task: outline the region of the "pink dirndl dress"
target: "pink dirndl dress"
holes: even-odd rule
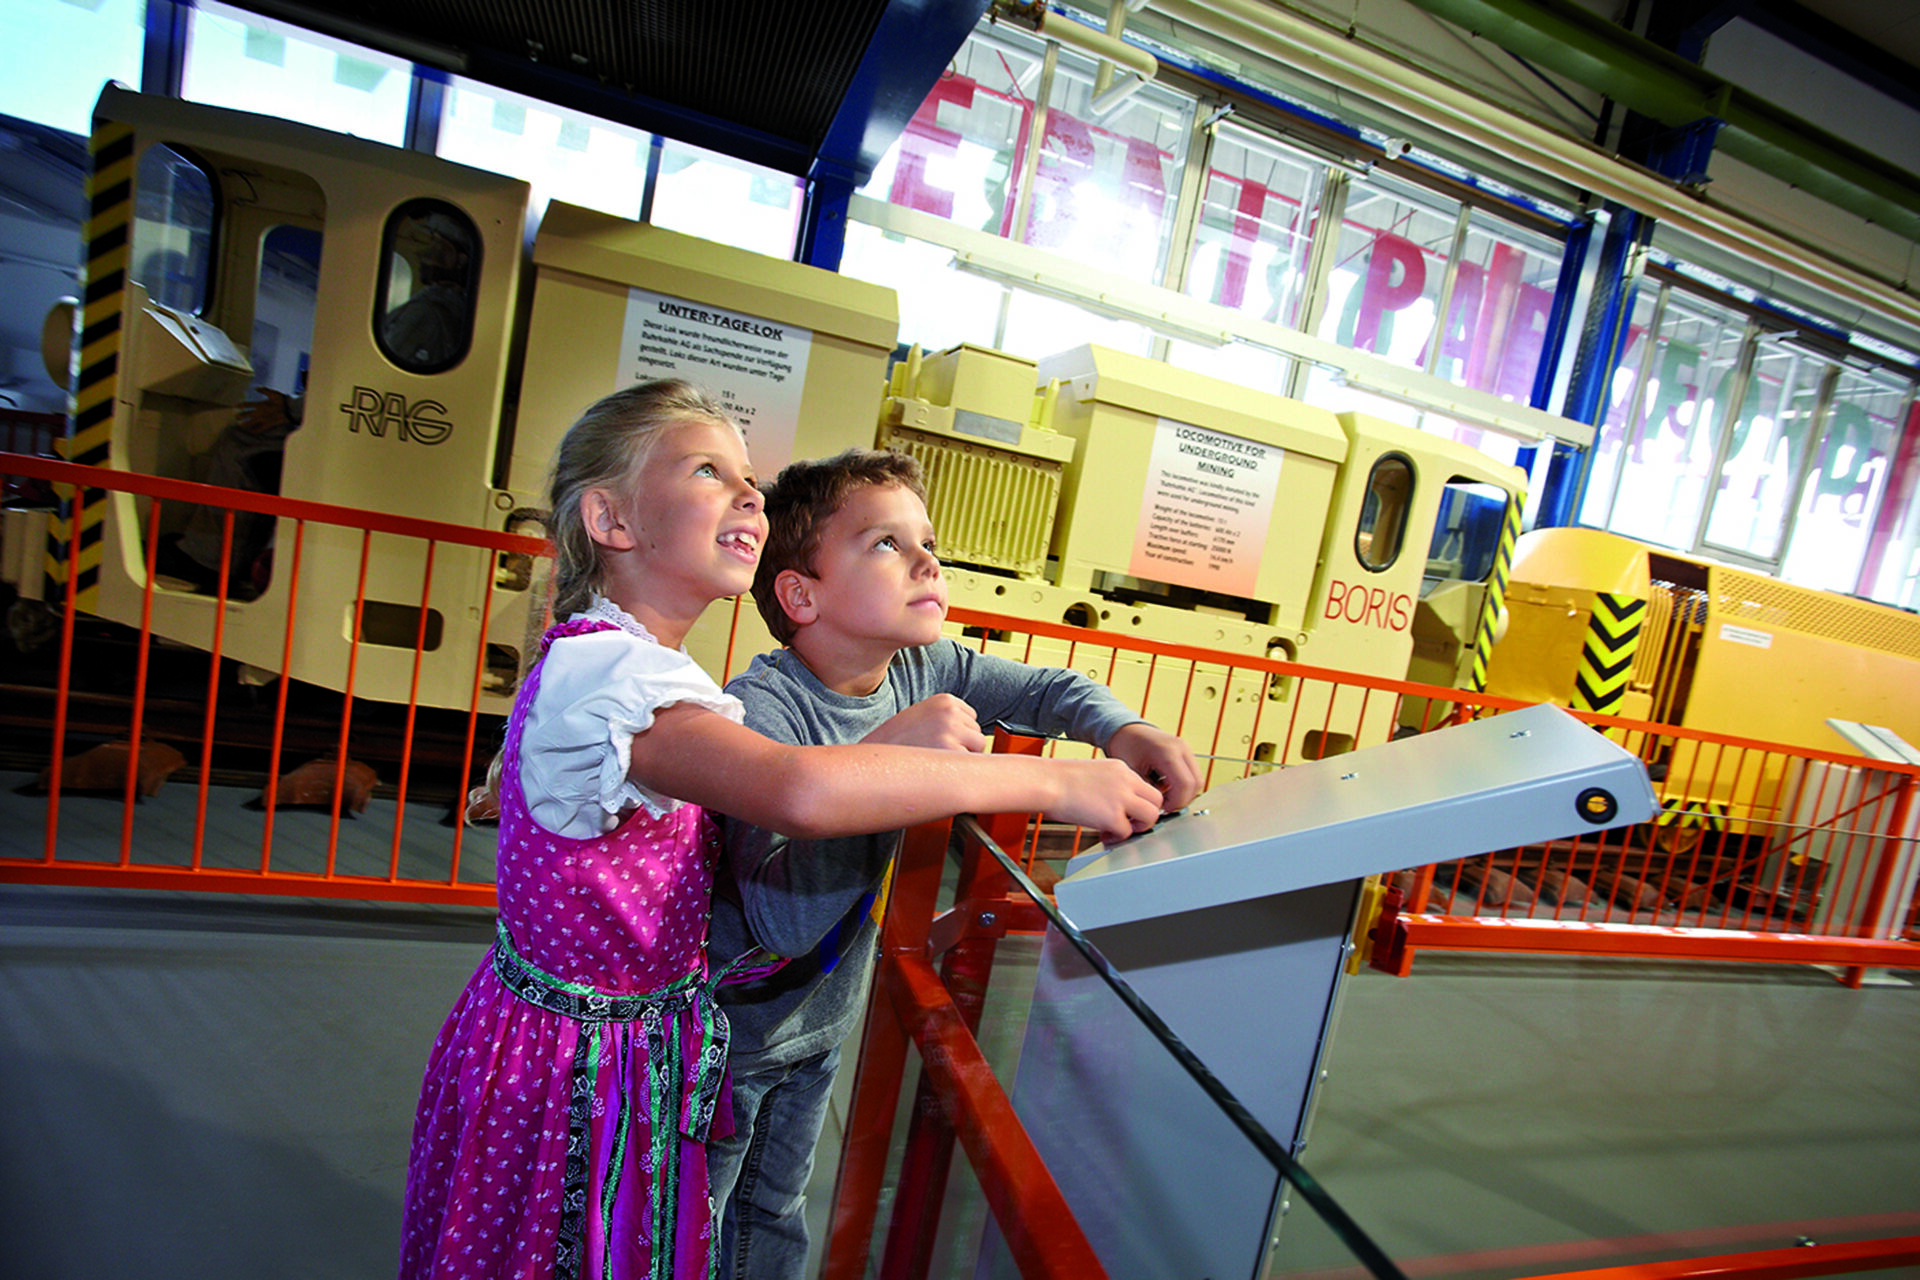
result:
[[[515,702],[507,733],[500,785],[499,938],[455,1004],[431,1051],[416,1118],[407,1180],[401,1278],[596,1277],[703,1280],[716,1264],[715,1236],[704,1145],[716,1116],[730,1130],[731,1108],[724,1098],[727,1023],[711,995],[705,945],[718,832],[701,808],[684,804],[657,818],[638,808],[612,832],[588,840],[552,835],[533,820],[520,781],[520,745],[547,651],[557,638],[608,628],[605,623],[577,620],[552,629]]]

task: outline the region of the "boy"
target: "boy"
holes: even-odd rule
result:
[[[1168,810],[1184,806],[1200,789],[1199,773],[1188,745],[1138,718],[1103,687],[1073,671],[1030,666],[981,654],[939,634],[948,603],[917,463],[901,454],[851,449],[832,459],[791,464],[764,493],[770,532],[754,577],[754,601],[783,650],[759,656],[726,689],[744,702],[747,725],[779,741],[802,745],[870,741],[984,752],[983,724],[999,723],[1044,736],[1066,735],[1098,746],[1162,788]],[[772,974],[719,990],[729,1020],[735,1133],[709,1146],[713,1195],[722,1212],[722,1277],[799,1277],[809,1252],[803,1198],[843,1042],[862,1016],[877,949],[878,901],[901,833],[814,842],[792,841],[750,825],[728,821],[724,872],[717,878],[710,946],[716,966],[760,947],[791,960]]]

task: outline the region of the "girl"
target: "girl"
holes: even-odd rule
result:
[[[741,709],[679,647],[707,603],[748,590],[767,528],[741,434],[714,401],[682,381],[631,386],[591,406],[561,442],[550,492],[557,618],[516,698],[501,759],[497,942],[458,999],[429,1056],[407,1177],[401,1277],[708,1277],[713,1235],[704,1146],[711,1124],[732,1124],[725,1089],[726,1023],[712,1000],[704,947],[717,835],[705,807],[804,839],[891,829],[969,811],[1041,810],[1120,839],[1157,818],[1161,796],[1117,759],[1063,761],[871,745],[795,748],[763,738],[740,725]]]

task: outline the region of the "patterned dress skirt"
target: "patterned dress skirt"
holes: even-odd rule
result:
[[[498,939],[456,1002],[431,1051],[417,1113],[407,1183],[400,1277],[458,1280],[486,1277],[706,1280],[715,1262],[713,1208],[708,1192],[705,1143],[717,1112],[724,1129],[732,1124],[725,1086],[726,1023],[711,995],[704,947],[717,840],[712,821],[690,804],[656,818],[639,809],[609,835],[580,841],[551,834],[531,820],[518,780],[519,729],[538,683],[538,665],[525,681],[509,724],[502,780]]]

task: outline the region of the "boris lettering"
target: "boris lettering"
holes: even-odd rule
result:
[[[437,400],[423,399],[411,403],[402,395],[363,386],[354,386],[351,400],[338,406],[347,417],[348,431],[383,438],[391,432],[397,440],[431,446],[443,443],[452,435],[453,426],[447,419],[447,407]]]
[[[1372,626],[1395,631],[1406,631],[1410,625],[1413,601],[1408,593],[1390,593],[1384,589],[1363,584],[1351,584],[1335,579],[1330,582],[1324,616],[1328,620],[1342,620],[1351,624]]]

